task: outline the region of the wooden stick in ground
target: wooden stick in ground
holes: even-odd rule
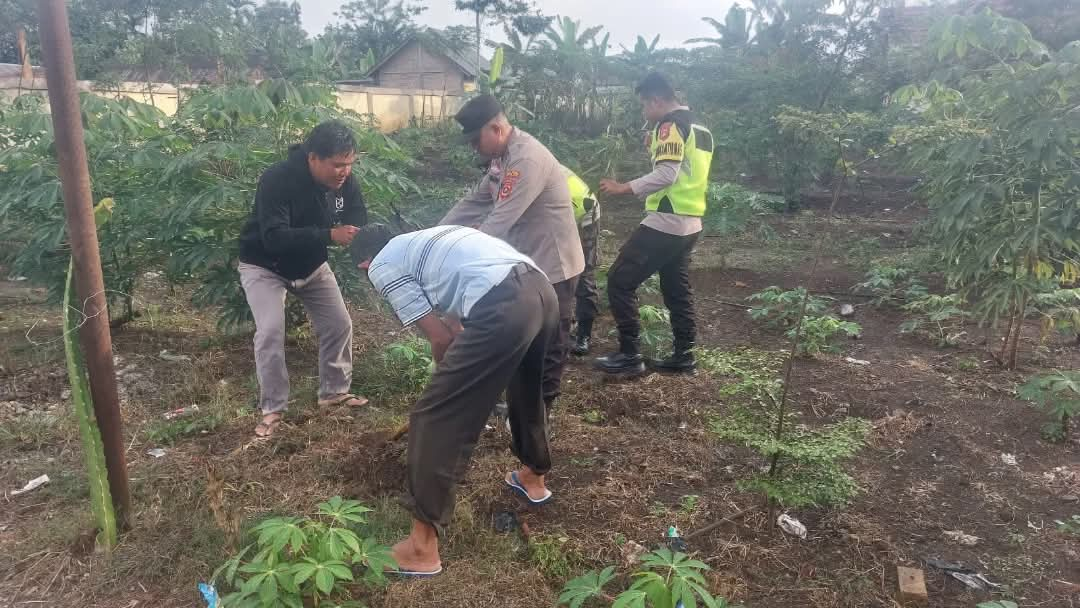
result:
[[[757,510],[758,506],[751,506],[732,515],[718,520],[688,534],[683,539],[688,541],[712,532],[721,526],[726,523],[737,524],[735,520],[740,519],[753,511]]]

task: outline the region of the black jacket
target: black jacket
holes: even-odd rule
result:
[[[331,243],[330,230],[335,225],[361,226],[367,223],[367,212],[363,198],[354,176],[350,175],[338,192],[331,191],[315,182],[308,167],[307,156],[297,145],[290,147],[287,159],[268,168],[259,179],[253,211],[240,236],[240,260],[272,271],[289,280],[308,278],[328,257],[327,246]]]

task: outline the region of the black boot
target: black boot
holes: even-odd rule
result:
[[[623,352],[618,352],[606,356],[600,357],[594,360],[594,366],[601,371],[610,374],[637,374],[645,372],[644,360],[641,354],[637,353],[630,354]]]
[[[577,326],[575,342],[569,351],[576,356],[583,356],[589,353],[590,347],[592,322],[583,322],[579,321]]]
[[[655,369],[659,371],[671,373],[692,373],[696,367],[696,362],[693,351],[693,347],[678,346],[673,351],[671,355],[663,359],[651,361],[651,366]]]

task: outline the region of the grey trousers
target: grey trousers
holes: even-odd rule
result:
[[[256,327],[254,346],[256,369],[260,390],[259,407],[263,415],[286,410],[290,391],[288,372],[285,359],[285,302],[287,293],[291,293],[300,299],[314,327],[319,345],[319,399],[350,392],[352,370],[352,323],[335,276],[328,264],[324,263],[305,279],[291,281],[267,269],[241,262],[238,268],[246,298],[254,316]]]
[[[512,453],[536,474],[545,474],[552,466],[547,438],[543,392],[545,358],[559,330],[559,307],[554,289],[540,271],[519,268],[475,303],[463,325],[465,330],[456,336],[420,398],[411,411],[407,453],[408,463],[407,492],[402,502],[416,519],[430,524],[444,537],[454,509],[456,486],[465,473],[475,447],[498,397],[505,389],[508,400],[508,412],[512,435]]]

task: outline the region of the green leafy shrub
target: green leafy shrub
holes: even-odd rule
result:
[[[344,606],[351,596],[351,587],[355,582],[377,587],[386,583],[385,569],[397,567],[390,556],[390,549],[360,535],[359,526],[366,523],[366,514],[372,510],[355,501],[335,497],[318,505],[314,517],[275,517],[264,520],[251,530],[256,539],[216,570],[212,578],[233,590],[222,598],[223,608],[299,608],[310,605]]]
[[[831,316],[808,316],[803,319],[801,336],[796,352],[802,356],[812,356],[826,352],[838,352],[841,348],[837,342],[838,338],[845,336],[850,338],[859,336],[862,330],[861,326],[853,322],[843,321]],[[785,335],[792,339],[796,333],[796,328],[792,327]]]
[[[567,582],[558,599],[558,605],[579,608],[595,598],[607,602],[614,608],[675,608],[680,602],[687,608],[694,608],[700,604],[712,608],[736,608],[722,598],[716,598],[707,590],[703,572],[710,570],[709,566],[682,553],[674,553],[664,547],[645,555],[641,561],[641,569],[632,574],[633,584],[613,597],[604,590],[617,578],[614,565],[599,571],[592,571]]]
[[[1080,414],[1080,372],[1066,371],[1054,371],[1054,372],[1033,377],[1018,389],[1017,393],[1020,398],[1034,402],[1050,416],[1051,420],[1044,428],[1044,436],[1060,442],[1068,437],[1071,419]]]
[[[643,305],[639,309],[641,324],[640,340],[642,345],[655,352],[660,352],[664,346],[670,342],[671,335],[670,326],[670,314],[667,309],[649,305]]]
[[[435,364],[431,351],[430,343],[426,340],[415,336],[411,336],[405,340],[393,343],[386,347],[382,357],[387,369],[398,377],[404,388],[415,391],[422,390],[427,383],[435,369]]]
[[[864,443],[870,425],[861,419],[851,418],[820,429],[811,429],[798,425],[798,416],[794,412],[780,413],[782,382],[778,376],[784,359],[780,354],[746,349],[732,352],[702,349],[698,353],[699,365],[715,375],[736,380],[721,389],[721,396],[734,405],[731,415],[711,421],[710,429],[721,440],[733,442],[752,449],[768,462],[768,470],[740,483],[740,487],[752,491],[760,491],[772,502],[788,507],[811,505],[837,505],[846,503],[857,491],[856,483],[844,470],[843,465]]]
[[[913,269],[900,266],[886,266],[874,264],[865,275],[865,280],[855,286],[855,290],[871,294],[875,298],[870,302],[875,306],[892,305],[901,302],[909,302],[925,298],[928,294],[927,288],[916,277]]]
[[[871,425],[864,420],[852,418],[818,429],[811,429],[798,425],[798,416],[790,411],[786,416],[784,433],[777,439],[778,420],[774,408],[765,409],[741,406],[730,415],[712,422],[712,430],[720,439],[737,443],[756,451],[770,464],[767,471],[740,482],[739,486],[745,490],[762,492],[769,500],[785,507],[844,505],[858,492],[857,484],[843,468],[843,462],[853,456],[864,444]]]
[[[806,296],[806,289],[802,287],[791,290],[785,290],[776,286],[771,286],[746,298],[755,305],[749,311],[750,316],[754,321],[764,322],[767,326],[775,328],[784,328],[791,327],[795,322],[802,307],[803,300]],[[820,316],[827,310],[830,299],[816,296],[808,296],[806,307],[806,316]]]
[[[915,317],[904,322],[900,327],[900,332],[926,336],[940,346],[952,346],[958,344],[964,334],[963,325],[971,314],[963,309],[964,302],[959,294],[943,295],[927,295],[902,306],[906,312],[915,313]]]

